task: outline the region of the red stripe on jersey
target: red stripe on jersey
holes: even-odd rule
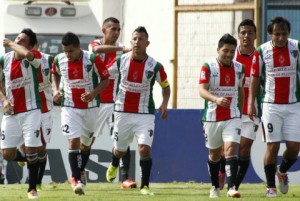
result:
[[[131,59],[130,62],[128,73],[128,81],[139,83],[142,83],[143,78],[144,74],[145,62],[137,62]]]
[[[15,101],[13,102],[26,103],[25,89],[23,86],[22,88],[14,89],[12,90],[12,94]],[[23,112],[27,110],[26,105],[27,104],[14,104],[14,113],[18,113]]]
[[[248,104],[249,90],[249,86],[245,87],[245,82],[246,78],[249,78],[250,80],[251,66],[252,66],[253,54],[251,55],[241,55],[237,50],[236,60],[244,65],[244,78],[243,82],[244,90],[244,94],[245,94],[243,107],[242,112],[244,114],[248,114],[247,109],[248,111]]]
[[[10,79],[13,80],[18,78],[23,77],[22,69],[21,64],[22,60],[17,60],[13,59],[11,65]]]
[[[77,108],[88,108],[88,102],[83,102],[81,99],[81,94],[85,93],[85,89],[79,89],[73,88],[75,89],[71,89],[72,99],[74,103],[74,107]]]
[[[82,61],[83,61],[81,57],[80,61],[68,61],[68,68],[69,66],[68,71],[69,79],[72,80],[79,79],[83,79],[83,66],[82,68],[83,64]]]
[[[137,62],[131,59],[130,61],[128,73],[128,81],[139,83],[142,83],[143,78],[144,74],[145,62]],[[126,92],[126,94],[124,102],[124,112],[138,112],[138,108],[140,99],[140,93]]]
[[[124,103],[125,101],[124,108],[124,112],[129,112],[138,113],[139,110],[138,109],[140,97],[140,94],[139,93],[127,92],[126,93],[125,98]]]
[[[285,90],[290,88],[290,78],[286,77],[277,77],[279,78],[275,78],[275,97],[276,103],[288,103],[289,101],[289,90]],[[289,50],[287,46],[283,48],[273,48],[273,54],[274,64],[274,68],[279,67],[286,66],[290,66],[290,59]]]
[[[219,63],[220,67],[220,86],[235,86],[235,70],[233,66],[229,67],[225,67],[220,64]],[[223,120],[224,117],[230,117],[230,108],[226,108],[221,106],[217,106],[216,113],[216,121],[220,121]],[[233,99],[230,97],[225,97],[231,101]]]
[[[111,79],[110,80],[108,87],[100,93],[100,102],[103,103],[112,103],[114,102],[113,98],[114,88],[114,81],[115,80]],[[114,61],[115,61],[116,56],[116,52],[110,52],[112,53],[107,53],[105,54],[104,63],[107,69],[108,68],[112,65],[107,65],[109,64]]]
[[[45,95],[45,91],[44,93],[43,91],[39,93],[41,100],[42,104],[41,111],[43,113],[50,111],[49,110],[47,106],[47,100]]]

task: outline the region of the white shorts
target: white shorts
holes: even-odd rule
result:
[[[113,116],[114,104],[112,103],[101,103],[99,109],[98,116],[96,119],[96,128],[94,137],[99,137],[97,136],[102,135],[106,127],[108,130],[110,135],[112,134],[113,124]]]
[[[95,120],[97,116],[99,109],[98,107],[87,109],[80,109],[69,107],[62,107],[61,112],[61,118],[62,132],[67,138],[68,139],[79,138],[81,139],[81,143],[85,145],[86,146],[90,146],[92,142],[95,128]]]
[[[151,147],[152,145],[154,134],[154,127],[155,115],[151,114],[126,113],[118,112],[114,112],[114,121],[115,119],[114,126],[113,136],[114,140],[114,146],[118,151],[122,151],[125,152],[135,136],[139,145],[143,144]]]
[[[203,132],[206,142],[206,147],[209,149],[216,149],[222,146],[224,142],[233,142],[240,143],[241,123],[241,119],[239,118],[230,119],[230,120],[215,122],[204,122],[203,127]]]
[[[254,140],[256,139],[256,133],[258,129],[259,125],[259,118],[255,118],[254,121],[251,120],[248,115],[242,115],[242,123],[241,136],[249,139]]]
[[[13,115],[3,115],[1,127],[1,149],[8,148],[13,148],[24,142],[26,147],[38,147],[42,146],[40,131],[41,123],[41,111],[39,109],[26,112]]]
[[[289,141],[300,142],[300,103],[288,104],[277,104],[263,103],[262,114],[263,138],[264,142],[279,142],[284,140]]]
[[[50,110],[49,112],[43,113],[42,114],[42,124],[41,128],[42,132],[41,135],[42,144],[44,145],[50,142],[52,131],[51,133],[53,124],[52,112]]]

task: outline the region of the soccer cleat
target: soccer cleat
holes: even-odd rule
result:
[[[38,199],[38,195],[36,190],[33,189],[27,193],[28,197],[28,199]]]
[[[26,162],[24,161],[18,161],[17,163],[20,167],[24,167],[26,164]]]
[[[72,189],[77,185],[77,180],[73,177],[71,177],[70,180],[70,182]]]
[[[155,194],[151,192],[149,188],[150,187],[144,186],[140,191],[141,194],[144,195],[153,195]]]
[[[276,197],[277,196],[277,192],[276,188],[267,188],[266,191],[266,197],[273,198],[271,197]]]
[[[216,198],[220,197],[220,189],[219,188],[215,188],[213,185],[212,188],[210,190],[210,196],[208,197],[212,198]]]
[[[288,183],[288,178],[287,173],[282,173],[279,171],[279,167],[278,165],[276,173],[279,183],[279,189],[282,194],[286,194],[288,191],[289,186]]]
[[[122,182],[121,187],[122,189],[131,188],[136,188],[137,186],[136,182],[135,182],[130,179],[126,179],[126,180]]]
[[[42,184],[38,184],[36,185],[37,191],[42,191]]]
[[[236,198],[240,198],[240,193],[239,195],[238,191],[236,191],[234,187],[233,187],[229,188],[229,189],[227,193],[227,197]]]
[[[73,188],[74,193],[78,195],[84,195],[85,193],[85,185],[80,181],[77,182],[77,183]]]
[[[85,171],[81,171],[80,174],[80,178],[83,184],[86,185],[87,181],[86,172]]]
[[[106,174],[106,178],[107,182],[111,182],[116,178],[117,174],[117,169],[119,168],[112,166],[114,165],[110,164],[107,170]]]
[[[221,191],[224,187],[225,185],[225,181],[226,175],[224,171],[224,173],[220,171],[219,172],[218,176],[219,180],[219,188]]]

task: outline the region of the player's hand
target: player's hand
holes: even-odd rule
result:
[[[159,112],[161,112],[161,116],[159,117],[162,119],[166,119],[168,116],[168,111],[167,106],[161,105],[158,109]]]
[[[4,38],[3,41],[3,46],[5,47],[9,47],[9,45],[12,41],[6,38]]]
[[[123,52],[126,53],[132,51],[132,48],[130,47],[123,46]]]
[[[90,92],[86,92],[82,94],[81,95],[81,100],[84,102],[89,102],[93,101],[93,100],[95,97],[94,93]]]
[[[53,100],[56,104],[60,104],[61,102],[62,96],[60,91],[55,91],[53,94]]]
[[[254,119],[256,115],[256,109],[253,104],[248,104],[248,115],[251,120],[254,121]]]
[[[9,100],[5,100],[3,103],[3,113],[7,115],[10,115],[14,113],[13,106],[13,105]]]
[[[231,101],[228,99],[224,97],[220,97],[218,98],[217,98],[215,102],[216,102],[216,104],[220,106],[229,108],[230,107]]]

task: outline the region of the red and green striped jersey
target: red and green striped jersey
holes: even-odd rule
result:
[[[62,101],[62,106],[68,107],[72,107],[82,109],[86,109],[99,106],[99,95],[93,101],[89,102],[84,102],[81,100],[81,96],[83,93],[92,91],[98,86],[99,80],[103,79],[107,79],[109,76],[108,72],[100,57],[93,53],[89,53],[88,51],[82,50],[82,57],[77,61],[69,61],[64,52],[55,56],[51,73],[61,75],[61,79]]]
[[[199,84],[208,83],[209,85],[208,91],[215,96],[220,97],[225,97],[231,101],[230,107],[223,107],[218,105],[214,102],[209,101],[205,100],[205,106],[202,120],[208,122],[223,121],[228,120],[234,118],[241,118],[241,112],[239,106],[238,93],[239,87],[242,87],[242,83],[244,76],[244,68],[242,64],[233,60],[231,67],[225,67],[220,64],[216,59],[213,60],[204,64],[201,69],[200,73],[200,77]]]
[[[38,77],[38,71],[40,66],[41,60],[41,52],[33,50],[31,51],[34,55],[34,60],[30,61],[26,59],[16,60],[14,56],[14,51],[9,52],[0,58],[2,69],[1,80],[5,79],[4,80],[5,88],[5,95],[11,102],[14,106],[13,109],[14,114],[26,112],[32,110],[41,108],[41,102],[39,94]]]
[[[116,61],[110,66],[109,71],[110,75],[114,75],[119,74],[117,86],[116,96],[115,103],[115,111],[122,112],[135,113],[150,114],[154,114],[155,110],[155,104],[153,98],[153,88],[155,81],[159,83],[162,88],[169,86],[166,73],[162,65],[149,56],[142,62],[136,61],[131,58],[131,53],[126,53],[116,58]]]

